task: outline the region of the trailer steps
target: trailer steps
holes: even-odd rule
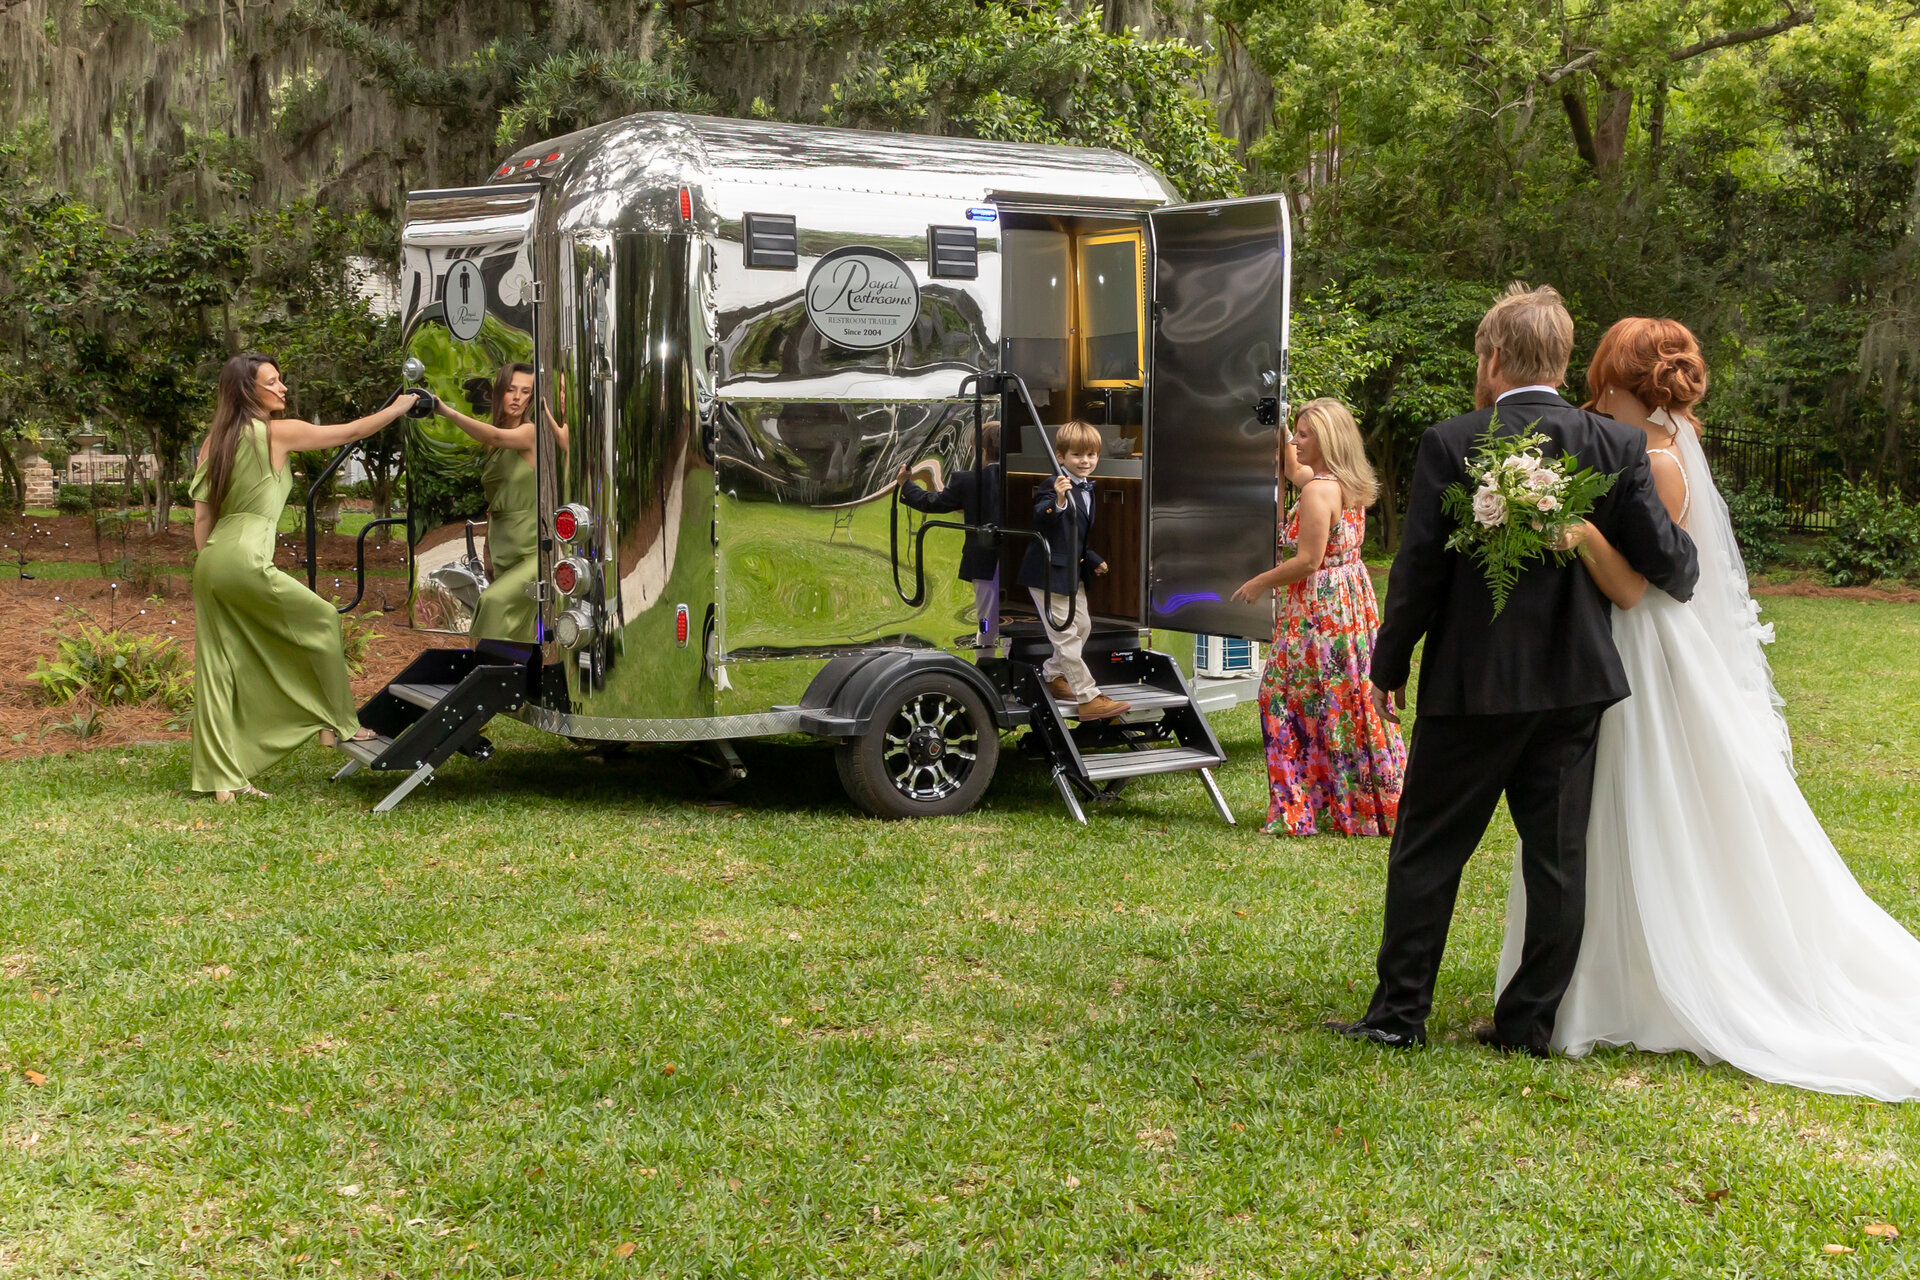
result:
[[[1026,708],[1032,746],[1050,766],[1052,779],[1073,817],[1084,825],[1087,820],[1082,800],[1113,794],[1130,778],[1178,772],[1197,772],[1220,817],[1231,826],[1236,822],[1211,772],[1225,761],[1225,753],[1174,659],[1152,650],[1118,648],[1088,657],[1105,696],[1131,704],[1128,712],[1112,720],[1080,721],[1074,717],[1075,703],[1050,696],[1037,664],[1016,659],[1008,663],[1012,697]]]
[[[376,813],[390,812],[410,793],[427,782],[456,753],[481,761],[492,755],[492,744],[479,732],[494,716],[517,710],[526,697],[532,652],[524,647],[483,640],[470,650],[438,649],[423,652],[359,710],[360,723],[377,734],[369,740],[341,740],[335,745],[349,760],[333,777],[337,782],[363,770],[406,772],[407,776],[373,807]]]

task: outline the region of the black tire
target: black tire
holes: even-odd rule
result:
[[[970,810],[983,795],[997,767],[1000,743],[997,727],[982,696],[965,679],[933,670],[907,677],[885,691],[867,732],[836,747],[836,765],[844,787],[855,804],[874,816],[890,819],[952,815]]]

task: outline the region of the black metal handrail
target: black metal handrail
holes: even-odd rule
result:
[[[356,594],[346,605],[336,606],[338,613],[345,614],[356,608],[364,596],[366,576],[364,562],[366,537],[372,529],[408,523],[409,517],[404,515],[383,518],[370,521],[360,530],[356,540]]]
[[[919,608],[925,601],[924,564],[924,537],[930,528],[950,528],[997,538],[1005,535],[1034,537],[1040,544],[1050,568],[1051,552],[1049,541],[1036,530],[1006,528],[995,524],[977,525],[940,521],[926,521],[913,533],[915,591],[910,598],[900,583],[898,516],[900,484],[893,485],[890,509],[890,562],[896,596],[910,608]],[[974,373],[964,377],[957,394],[965,397],[971,389],[974,405],[976,486],[984,483],[985,464],[983,446],[983,394],[992,382],[998,395],[1006,396],[1009,384],[1017,389],[1046,451],[1054,475],[1066,475],[1040,421],[1038,412],[1023,379],[1017,373]],[[1053,596],[1050,572],[1042,586],[1044,623],[1052,627]],[[1071,629],[1077,617],[1078,589],[1070,597],[1066,617],[1056,630]],[[937,422],[928,431],[918,452],[925,452],[942,424]],[[1072,548],[1070,544],[1076,577],[1083,548]],[[1079,525],[1069,521],[1070,535]],[[1002,413],[1003,442],[1006,424]]]
[[[316,506],[317,494],[326,483],[339,469],[354,450],[355,444],[349,444],[342,447],[331,461],[311,484],[307,492],[305,503],[306,555],[309,590],[317,590],[318,567],[317,562],[317,541]]]

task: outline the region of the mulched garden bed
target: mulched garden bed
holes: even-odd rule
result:
[[[89,709],[78,702],[56,707],[43,706],[31,676],[39,659],[52,659],[56,634],[78,621],[76,611],[99,625],[142,634],[163,634],[175,639],[190,661],[193,649],[194,619],[190,582],[184,574],[171,575],[157,598],[146,598],[124,587],[116,593],[101,579],[0,580],[0,760],[164,741],[185,740],[187,732],[165,727],[174,714],[161,707],[111,707],[101,713],[90,736],[83,738],[66,728]],[[427,647],[460,647],[461,638],[418,633],[404,625],[404,612],[359,615],[374,633],[365,673],[352,682],[356,698],[363,701]],[[393,595],[402,599],[405,588],[395,585]]]

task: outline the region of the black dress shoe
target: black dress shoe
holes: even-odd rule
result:
[[[1393,1048],[1415,1048],[1424,1046],[1426,1042],[1425,1035],[1391,1031],[1360,1021],[1329,1020],[1322,1023],[1323,1029],[1344,1038],[1369,1041]]]
[[[1471,1030],[1476,1041],[1498,1052],[1508,1054],[1519,1054],[1545,1060],[1551,1055],[1547,1046],[1511,1042],[1501,1039],[1493,1023],[1480,1023]]]

